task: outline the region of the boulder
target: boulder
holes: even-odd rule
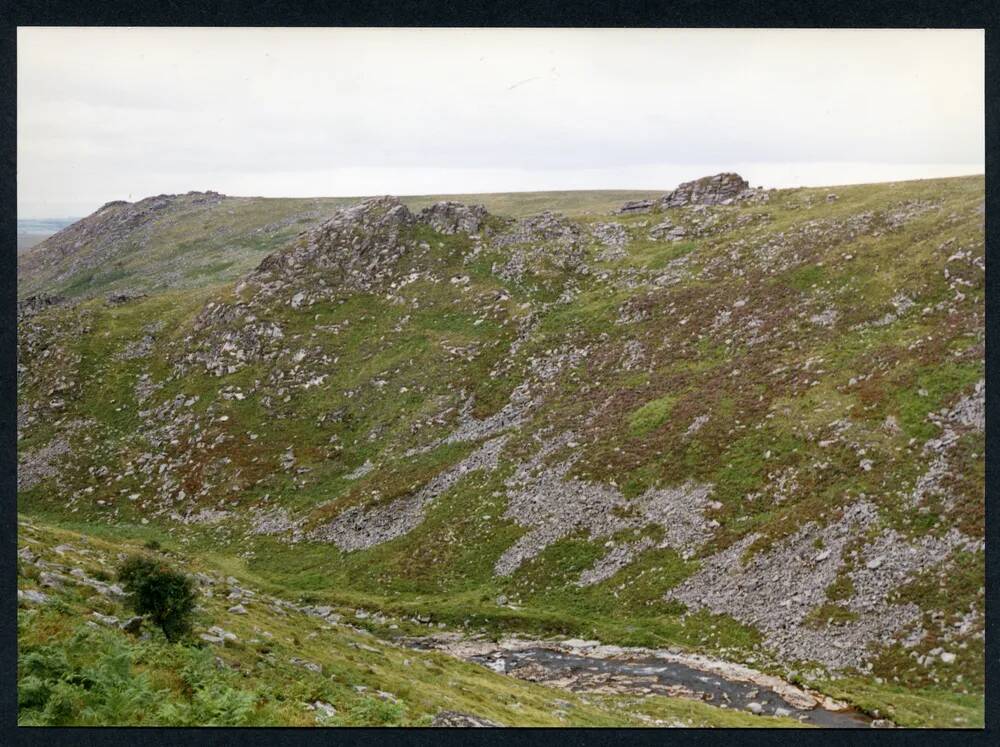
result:
[[[649,213],[652,210],[655,204],[654,200],[640,200],[636,201],[629,201],[623,204],[615,213],[624,215],[631,214]]]

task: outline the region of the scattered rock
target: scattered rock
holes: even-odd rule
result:
[[[321,718],[331,718],[337,715],[337,709],[331,704],[324,701],[316,700],[311,703],[311,705],[318,713]]]
[[[295,657],[289,659],[291,664],[304,668],[317,674],[322,673],[322,666],[314,662]]]
[[[503,725],[481,717],[466,713],[446,710],[438,713],[431,722],[431,727],[454,727],[469,728],[502,727]]]
[[[113,616],[108,616],[94,610],[91,614],[93,618],[105,626],[118,628],[120,626],[119,619]]]

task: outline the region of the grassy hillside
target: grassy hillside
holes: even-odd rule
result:
[[[210,209],[192,204],[128,229],[148,236],[148,247],[121,260],[128,277],[67,286],[69,259],[22,267],[21,293],[62,289],[80,300],[25,312],[19,322],[19,510],[43,532],[59,524],[110,545],[156,539],[192,564],[235,576],[265,593],[348,609],[363,607],[468,633],[574,634],[611,643],[701,651],[779,673],[906,725],[981,725],[983,688],[984,316],[983,178],[770,192],[767,199],[615,216],[602,201],[636,196],[602,193],[571,219],[484,220],[479,234],[445,233],[384,201],[343,217],[335,227],[298,236],[306,222],[277,229],[253,251],[233,237],[303,211],[303,202],[226,198]],[[89,295],[133,281],[151,261],[179,271],[147,297],[117,304]],[[235,263],[193,279],[173,253],[183,235],[197,261]],[[481,708],[474,712],[507,723],[544,723],[525,716]],[[410,723],[433,710],[429,702],[396,719]]]
[[[18,602],[19,725],[321,726],[427,726],[441,710],[471,713],[503,725],[562,726],[641,726],[662,725],[768,727],[798,725],[792,720],[723,711],[698,702],[655,696],[639,701],[621,696],[583,696],[500,675],[446,655],[397,647],[368,631],[401,624],[405,629],[421,628],[417,622],[379,617],[377,624],[360,620],[355,609],[339,608],[323,617],[296,609],[314,607],[265,594],[221,568],[168,547],[154,550],[116,534],[82,534],[27,520],[19,523],[19,588],[29,595]],[[113,583],[119,556],[137,553],[158,558],[200,578],[195,640],[170,644],[153,625],[131,635],[118,627],[132,613],[124,602],[97,590]],[[231,612],[236,596],[244,612]]]

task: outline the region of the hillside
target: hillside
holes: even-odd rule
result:
[[[87,536],[23,521],[19,527],[21,550],[19,554],[19,652],[21,725],[92,725],[113,724],[205,726],[283,725],[288,726],[443,726],[473,713],[493,725],[572,726],[796,726],[795,720],[721,711],[707,704],[655,695],[641,700],[616,694],[581,695],[502,675],[441,653],[401,647],[385,641],[385,631],[424,629],[419,621],[366,614],[364,610],[297,603],[259,590],[208,562],[189,563],[171,550],[150,550],[120,537]],[[130,614],[111,579],[117,556],[126,552],[151,554],[178,564],[197,578],[202,597],[197,614],[198,646],[167,643],[155,629],[146,628],[138,637],[121,629]]]
[[[569,636],[743,663],[902,725],[973,726],[982,724],[984,599],[984,180],[976,177],[820,189],[754,190],[731,174],[654,195],[605,193],[475,197],[484,206],[386,197],[357,202],[233,198],[201,193],[107,206],[22,256],[18,288],[26,300],[19,309],[19,510],[38,532],[74,531],[109,545],[156,539],[189,566],[218,569],[279,598],[419,620],[462,639]],[[462,709],[509,725],[549,722],[462,699]],[[62,641],[85,602],[75,599],[45,624]],[[488,687],[517,686],[514,680],[463,663]],[[288,724],[265,696],[257,717]],[[317,658],[319,648],[299,635],[301,659]],[[378,646],[415,632],[384,628]],[[433,714],[430,699],[397,722]],[[32,617],[23,621],[21,638],[39,634]],[[378,669],[363,684],[373,688],[391,673]],[[522,213],[526,210],[557,206],[567,215]],[[578,723],[606,723],[596,710]]]
[[[18,257],[20,299],[41,292],[82,298],[109,292],[137,292],[175,288],[193,288],[238,278],[252,269],[263,257],[304,231],[314,228],[338,208],[361,201],[362,197],[328,198],[290,198],[232,197],[212,192],[192,192],[180,195],[159,195],[132,203],[121,201],[111,203],[40,242],[25,243],[23,256]],[[450,200],[480,202],[493,212],[519,217],[555,209],[569,215],[610,211],[626,200],[650,198],[656,193],[614,190],[604,191],[514,193],[446,196]],[[402,201],[415,211],[442,200],[444,196],[409,196]]]

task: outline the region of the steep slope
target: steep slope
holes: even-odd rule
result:
[[[626,645],[675,646],[749,662],[884,713],[900,692],[935,702],[983,693],[984,300],[983,179],[974,178],[763,192],[725,175],[604,214],[569,219],[549,212],[516,220],[453,204],[415,210],[388,196],[347,207],[286,243],[233,285],[171,289],[135,300],[24,303],[19,321],[19,509],[46,520],[160,533],[190,553],[225,557],[271,585],[331,603],[365,605],[390,614],[421,615],[461,631],[577,634]]]

